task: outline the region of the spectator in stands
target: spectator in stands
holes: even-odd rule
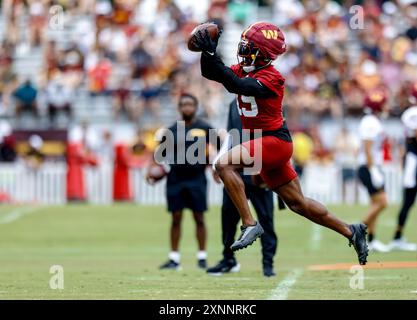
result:
[[[143,41],[140,41],[132,51],[130,55],[130,61],[132,66],[131,71],[132,69],[132,78],[136,79],[142,77],[146,71],[146,70],[152,66],[153,61],[152,57],[146,50],[143,45]]]
[[[92,66],[88,71],[89,85],[89,90],[92,96],[103,94],[106,94],[108,87],[107,88],[109,78],[112,71],[112,64],[110,60],[104,57],[103,53],[99,51],[99,55],[97,63]]]
[[[39,46],[42,40],[44,31],[44,25],[46,24],[46,20],[47,11],[46,2],[42,0],[27,0],[29,7],[29,35],[31,46]]]
[[[132,115],[131,102],[131,98],[130,81],[126,78],[118,82],[121,84],[112,92],[113,102],[112,100],[113,110],[113,116],[116,121],[119,117],[120,113],[125,113],[131,121],[133,119]]]
[[[72,42],[71,41],[63,52],[62,60],[62,64],[61,68],[66,72],[71,71],[82,71],[83,69],[84,62],[84,58],[83,54],[79,48],[78,47],[76,43]]]
[[[415,41],[417,38],[417,21],[416,23],[417,18],[415,18],[414,23],[414,25],[409,28],[406,33],[406,35],[410,40]]]
[[[123,26],[129,24],[130,19],[132,16],[133,11],[137,1],[135,0],[127,0],[129,1],[123,0],[114,0],[113,7],[112,22],[117,25]]]
[[[73,90],[69,85],[64,82],[64,79],[61,74],[57,73],[48,83],[45,90],[45,95],[49,118],[51,126],[55,124],[57,115],[59,111],[65,112],[69,120],[71,120],[72,114],[72,108]]]
[[[342,80],[340,83],[341,100],[344,106],[344,114],[347,116],[358,116],[362,114],[363,108],[364,92],[362,91],[354,80],[350,81],[351,80]]]
[[[30,111],[36,116],[38,115],[37,104],[37,96],[38,92],[36,88],[32,83],[31,80],[26,80],[12,93],[16,101],[16,114],[19,118],[23,111]]]
[[[122,28],[113,23],[108,22],[108,26],[101,30],[98,35],[98,43],[100,47],[104,49],[105,56],[113,61],[119,61],[121,62],[127,60],[128,50],[128,40]]]
[[[0,113],[5,114],[8,110],[10,103],[10,98],[11,94],[16,87],[17,83],[17,77],[15,73],[12,68],[12,64],[13,58],[12,58],[10,45],[3,42],[0,48]]]
[[[20,36],[21,34],[19,30],[18,23],[19,19],[23,14],[23,10],[25,4],[23,0],[3,0],[2,12],[4,12],[6,29],[4,33],[5,39],[8,43],[10,43],[12,47],[16,46],[19,42],[21,37]]]
[[[134,116],[135,121],[139,121],[141,118],[145,110],[149,110],[155,118],[156,123],[160,123],[160,98],[162,87],[161,79],[154,73],[149,72],[144,76],[143,81],[143,86],[138,97],[137,97],[135,105]]]
[[[58,59],[58,55],[59,55],[56,43],[56,41],[52,40],[47,42],[45,49],[44,56],[44,68],[46,69],[46,73],[47,79],[58,67],[59,62]]]

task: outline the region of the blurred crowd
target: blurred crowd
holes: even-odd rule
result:
[[[338,119],[362,114],[364,97],[371,89],[382,88],[387,91],[390,116],[398,116],[410,103],[408,99],[412,82],[417,80],[417,1],[408,0],[388,1],[369,0],[359,1],[307,1],[290,0],[286,1],[276,1],[274,7],[274,22],[284,29],[289,51],[277,61],[278,68],[286,75],[287,91],[285,101],[287,106],[289,122],[294,123],[293,127],[307,126],[311,123],[327,117]],[[355,7],[359,3],[361,8]]]
[[[148,112],[156,123],[160,123],[161,108],[170,107],[182,91],[192,91],[201,99],[204,116],[212,117],[220,103],[222,92],[219,86],[200,77],[198,63],[199,55],[187,51],[185,39],[200,19],[208,19],[223,24],[227,1],[202,1],[208,5],[200,15],[195,8],[197,4],[191,1],[151,0],[82,0],[78,1],[52,0],[5,0],[2,7],[3,23],[5,28],[0,49],[0,73],[1,111],[8,114],[13,113],[18,117],[26,111],[36,116],[43,112],[48,115],[50,125],[54,127],[57,114],[62,112],[70,121],[73,115],[74,104],[80,91],[87,91],[92,104],[97,103],[96,97],[101,96],[111,103],[113,110],[113,118],[117,120],[121,114],[131,121],[139,123],[144,112]],[[27,79],[15,74],[12,67],[15,54],[40,50],[42,54],[42,66],[35,78]],[[12,106],[11,99],[15,105],[14,110],[8,110]],[[182,3],[181,8],[175,3]]]
[[[0,117],[9,117],[19,120],[25,112],[36,118],[46,118],[49,128],[60,127],[59,119],[66,119],[62,128],[79,124],[84,120],[94,120],[96,112],[104,102],[111,106],[113,123],[124,120],[141,130],[162,125],[162,114],[168,110],[175,117],[177,97],[184,91],[191,92],[199,98],[201,115],[209,119],[224,115],[224,108],[228,104],[223,87],[200,76],[199,55],[186,49],[186,38],[195,25],[203,21],[214,21],[222,27],[240,30],[257,18],[254,13],[260,7],[271,15],[267,18],[284,29],[288,48],[287,53],[276,61],[276,65],[286,78],[285,115],[291,129],[301,134],[301,144],[308,152],[310,143],[313,147],[312,158],[332,161],[340,158],[341,149],[336,138],[330,146],[323,141],[319,124],[327,119],[340,122],[340,134],[353,135],[343,124],[344,119],[362,115],[364,97],[369,90],[378,87],[387,92],[390,117],[398,117],[410,104],[408,99],[410,84],[417,79],[417,0],[365,0],[361,1],[297,0],[203,0],[2,0],[2,20],[3,32],[0,48]],[[29,56],[34,52],[40,53],[41,65],[34,76],[29,77],[15,65],[20,56]],[[84,102],[89,119],[75,119],[75,105]],[[235,52],[223,40],[219,49],[222,56],[235,57]],[[103,133],[102,146],[111,140]],[[387,151],[396,144],[387,140]],[[10,140],[0,138],[10,146]],[[81,102],[82,95],[88,97]]]

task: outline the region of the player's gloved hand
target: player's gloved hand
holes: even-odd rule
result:
[[[145,177],[146,182],[150,185],[154,185],[155,184],[155,180],[151,177],[150,172],[147,172],[146,176]]]
[[[210,55],[214,55],[215,54],[218,43],[218,41],[222,32],[222,30],[220,30],[216,39],[212,39],[209,34],[208,30],[207,29],[203,31],[205,32],[199,31],[197,32],[196,37],[195,45],[204,52],[206,52],[210,54]]]
[[[376,188],[381,188],[384,184],[384,176],[380,168],[376,166],[373,166],[369,169],[372,183]]]

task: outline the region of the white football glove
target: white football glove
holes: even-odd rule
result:
[[[376,188],[381,188],[384,184],[384,176],[380,168],[376,166],[373,166],[369,169],[372,183]]]

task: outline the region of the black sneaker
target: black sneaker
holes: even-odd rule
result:
[[[349,246],[353,246],[357,253],[360,266],[361,265],[366,265],[367,262],[368,250],[369,252],[366,237],[367,231],[366,233],[367,227],[364,223],[360,223],[358,224],[353,224],[349,226],[350,230],[351,230],[353,235],[349,242]]]
[[[181,270],[181,268],[180,264],[172,260],[170,260],[168,261],[159,267],[160,270],[177,270],[177,271]]]
[[[205,259],[199,259],[198,262],[198,267],[202,269],[207,269],[207,260]]]
[[[227,273],[231,272],[232,273],[239,272],[240,268],[240,266],[234,258],[230,259],[225,259],[221,260],[218,264],[212,267],[207,269],[207,273],[211,275],[222,275],[223,273]]]
[[[276,273],[274,271],[272,266],[264,266],[263,271],[264,276],[267,277],[272,277],[276,276]]]
[[[241,226],[241,233],[238,239],[232,244],[231,249],[232,251],[236,251],[245,248],[250,245],[259,237],[264,233],[264,231],[260,224],[257,221],[256,224],[252,226]]]

